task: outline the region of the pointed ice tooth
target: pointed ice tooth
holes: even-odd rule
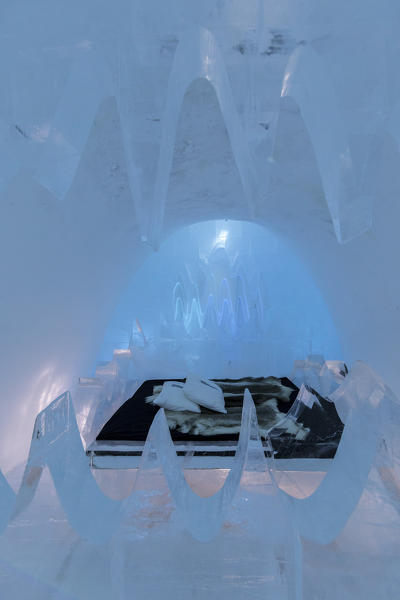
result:
[[[112,77],[102,57],[95,52],[88,52],[80,56],[73,66],[63,94],[56,113],[52,122],[44,153],[36,173],[37,180],[51,191],[60,199],[64,198],[74,178],[95,117],[102,100],[113,95]]]
[[[221,312],[219,318],[219,326],[221,331],[226,334],[231,335],[235,335],[235,327],[234,318],[232,312],[231,305],[226,297],[223,301]]]
[[[204,313],[203,324],[203,328],[207,333],[208,337],[212,338],[217,336],[218,332],[218,323],[214,296],[211,293],[208,297],[206,307]]]
[[[236,325],[238,329],[242,329],[245,327],[248,320],[246,317],[247,317],[246,305],[241,296],[239,296],[236,300],[236,308],[235,315]]]
[[[190,312],[187,318],[186,323],[186,329],[188,333],[192,336],[198,336],[202,327],[203,318],[201,313],[201,309],[197,299],[193,298],[192,300]]]
[[[281,96],[285,98],[292,98],[300,110],[312,142],[328,207],[337,239],[341,243],[345,243],[369,230],[372,225],[372,202],[370,196],[359,193],[356,184],[344,116],[340,110],[332,83],[321,59],[311,46],[298,46],[289,59],[283,81]]]
[[[177,297],[175,302],[174,321],[178,323],[184,323],[186,318],[184,306],[183,301],[181,297]]]

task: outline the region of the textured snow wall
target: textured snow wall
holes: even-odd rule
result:
[[[399,390],[398,347],[400,285],[395,263],[399,250],[399,123],[400,89],[395,75],[399,52],[396,28],[400,10],[397,2],[310,2],[306,8],[300,2],[231,2],[175,3],[172,9],[155,0],[142,5],[121,1],[117,8],[106,2],[7,1],[1,6],[0,193],[1,294],[0,455],[5,469],[22,459],[28,448],[29,433],[36,413],[92,369],[113,312],[134,271],[163,239],[181,226],[208,219],[249,219],[285,236],[308,267],[332,315],[346,362],[363,359],[374,367],[395,391]]]

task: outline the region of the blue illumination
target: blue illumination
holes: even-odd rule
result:
[[[303,358],[309,353],[318,353],[330,358],[341,358],[340,346],[331,316],[309,272],[285,241],[263,227],[246,222],[209,221],[187,227],[172,235],[142,266],[134,276],[112,317],[102,348],[99,360],[109,360],[115,347],[126,348],[130,346],[139,358],[137,367],[140,375],[142,369],[155,375],[166,369],[183,372],[190,368],[194,368],[208,375],[269,374],[288,374],[295,359]]]

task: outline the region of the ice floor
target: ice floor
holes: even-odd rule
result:
[[[251,538],[232,524],[226,523],[216,539],[206,544],[194,541],[186,532],[176,535],[173,540],[147,536],[140,540],[127,537],[118,545],[115,541],[105,545],[93,545],[80,538],[70,527],[56,494],[50,476],[46,472],[32,506],[0,537],[0,598],[22,598],[29,600],[112,598],[164,598],[173,600],[200,599],[275,599],[285,597],[271,591],[271,576],[265,567],[269,562],[268,539]],[[371,474],[368,488],[364,492],[355,512],[342,533],[333,543],[323,546],[303,540],[304,598],[311,600],[327,600],[364,598],[370,600],[398,598],[400,575],[398,568],[400,516],[391,504],[375,491],[379,485],[376,474]],[[103,490],[114,495],[126,495],[135,478],[135,472],[103,471],[95,475]],[[208,495],[218,488],[226,476],[225,470],[197,471],[189,474],[190,483],[197,492]],[[290,473],[293,485],[284,484],[288,492],[305,494],[312,493],[325,473],[302,470]],[[161,506],[151,516],[150,528],[162,527],[163,520],[168,518],[168,506]],[[274,514],[260,514],[260,519],[274,523]],[[11,475],[18,480],[17,471]]]

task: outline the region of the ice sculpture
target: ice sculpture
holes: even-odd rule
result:
[[[102,58],[96,53],[89,52],[77,61],[72,70],[56,113],[53,119],[46,143],[44,152],[36,173],[37,179],[60,199],[64,198],[73,181],[95,117],[98,111],[100,103],[106,98],[113,95],[112,76]],[[79,94],[75,93],[79,88]]]
[[[124,584],[124,563],[121,557],[122,545],[128,555],[144,542],[143,538],[152,535],[170,544],[170,551],[176,544],[176,537],[181,535],[182,527],[186,528],[196,540],[205,543],[221,535],[221,526],[245,529],[245,536],[261,545],[262,554],[268,561],[263,564],[268,589],[273,589],[279,598],[297,599],[301,597],[301,566],[297,536],[287,513],[289,506],[279,499],[278,489],[268,468],[259,436],[255,409],[250,394],[246,392],[243,407],[242,426],[235,461],[221,489],[209,498],[201,497],[192,490],[185,477],[185,470],[190,464],[190,459],[183,466],[176,454],[169,432],[163,409],[159,411],[149,432],[140,467],[131,494],[123,501],[112,500],[102,493],[91,473],[82,448],[69,393],[55,400],[36,420],[29,457],[19,491],[15,498],[5,481],[2,491],[3,528],[10,517],[13,521],[31,503],[46,464],[49,468],[58,496],[71,526],[83,537],[96,544],[103,544],[111,539],[111,582],[114,592]],[[264,512],[274,515],[274,523],[258,519]],[[205,544],[197,552],[210,554]],[[174,568],[181,568],[180,561],[175,561]],[[124,592],[119,589],[120,597],[125,597]]]
[[[234,103],[229,81],[225,69],[223,60],[214,37],[210,31],[202,28],[197,28],[185,33],[179,42],[169,80],[168,92],[163,121],[164,129],[160,149],[160,154],[154,196],[154,214],[151,234],[151,238],[158,247],[161,237],[161,232],[174,146],[174,140],[180,111],[184,95],[191,82],[199,78],[205,78],[212,84],[215,89],[228,132],[249,208],[249,217],[254,216],[254,211],[256,188],[256,178],[250,154],[245,142],[241,123]]]
[[[127,540],[133,535],[140,540],[149,535],[148,528],[154,528],[154,514],[158,506],[160,535],[165,537],[170,532],[176,537],[184,526],[195,539],[203,542],[203,549],[209,548],[211,555],[216,552],[214,559],[219,561],[219,546],[229,529],[239,527],[244,533],[243,544],[246,540],[261,543],[259,550],[264,561],[263,567],[264,577],[270,582],[266,586],[266,593],[274,593],[276,598],[301,599],[301,553],[286,503],[280,503],[278,489],[269,470],[259,436],[255,409],[250,394],[246,391],[243,405],[242,426],[234,462],[221,488],[210,497],[201,497],[191,487],[186,478],[185,472],[190,471],[190,457],[183,465],[176,455],[163,411],[159,411],[149,432],[125,525],[118,534]],[[261,513],[274,515],[274,523],[258,519]],[[167,497],[168,489],[173,505],[169,504]],[[194,542],[198,550],[202,556],[201,546]],[[120,574],[116,579],[121,583],[124,577]],[[169,520],[165,519],[165,511],[170,513]],[[171,577],[176,567],[171,566]],[[206,578],[212,578],[213,574],[208,574]]]
[[[101,491],[92,474],[83,450],[69,393],[63,394],[38,416],[36,420],[28,459],[20,488],[16,497],[3,476],[0,481],[2,530],[30,505],[37,490],[44,467],[48,466],[60,501],[70,524],[82,537],[98,544],[105,544],[109,539],[116,554],[111,564],[113,586],[119,589],[120,597],[124,597],[126,572],[122,552],[130,553],[149,536],[161,537],[164,543],[172,536],[180,535],[184,527],[198,542],[209,543],[220,538],[227,523],[241,531],[241,535],[262,540],[269,559],[263,566],[278,597],[293,599],[301,599],[301,553],[297,535],[323,545],[334,540],[343,529],[354,511],[366,485],[371,469],[375,465],[391,501],[398,508],[398,465],[396,439],[392,421],[398,422],[398,401],[375,373],[363,363],[357,363],[331,397],[340,410],[345,406],[348,412],[344,432],[337,453],[327,474],[315,491],[307,498],[295,499],[278,488],[279,476],[275,470],[272,446],[267,446],[271,458],[265,458],[265,447],[261,444],[255,408],[250,393],[245,391],[240,437],[234,462],[221,488],[209,497],[200,497],[191,487],[187,479],[190,469],[190,452],[183,462],[176,455],[163,409],[159,410],[150,429],[133,489],[125,500],[111,500]],[[309,391],[303,386],[295,403],[286,418],[299,419],[302,405],[310,405]],[[280,560],[284,565],[284,577],[278,575]]]
[[[19,491],[16,497],[13,513],[14,519],[32,500],[44,468],[48,466],[63,507],[70,523],[83,536],[95,542],[101,542],[111,536],[118,523],[118,505],[100,492],[90,470],[82,448],[81,438],[77,426],[69,393],[67,392],[55,401],[37,417],[33,433],[29,456]]]
[[[329,309],[348,365],[362,355],[398,393],[399,278],[395,276],[394,257],[399,256],[399,168],[398,127],[399,87],[397,82],[399,5],[395,2],[319,2],[218,1],[161,3],[157,0],[118,3],[38,0],[34,3],[3,0],[1,15],[0,182],[1,302],[1,463],[6,471],[24,457],[34,416],[64,389],[71,389],[79,430],[86,442],[138,376],[126,351],[131,347],[147,369],[161,365],[169,376],[176,362],[159,361],[147,323],[122,345],[110,364],[98,365],[95,375],[75,385],[79,373],[93,374],[99,343],[113,309],[132,275],[150,251],[145,240],[162,249],[162,242],[181,225],[214,218],[250,219],[279,232],[310,267],[312,277]],[[388,389],[364,367],[357,364],[345,379],[340,366],[321,362],[318,324],[307,332],[304,318],[291,315],[291,337],[265,338],[271,353],[253,352],[248,363],[254,366],[256,358],[289,374],[286,362],[310,354],[295,370],[302,392],[287,419],[297,419],[302,407],[316,398],[307,386],[332,397],[346,429],[334,464],[316,492],[300,502],[285,499],[301,522],[308,562],[329,577],[324,590],[313,588],[306,598],[328,596],[341,574],[328,571],[339,556],[357,581],[342,587],[342,597],[396,597],[400,583],[395,576],[399,545],[398,406]],[[77,504],[66,492],[67,484],[82,485],[113,524],[114,505],[101,497],[84,460],[70,399],[63,395],[39,421],[21,490],[15,497],[9,476],[0,475],[0,508],[2,525],[16,517],[1,539],[1,570],[18,547],[18,530],[29,548],[25,516],[34,507],[47,463],[64,497],[65,511],[78,530],[95,540],[98,522],[90,515],[86,525],[73,515]],[[201,78],[215,95],[229,143],[216,144],[215,153],[221,160],[215,179],[233,181],[237,169],[241,186],[229,190],[224,204],[218,192],[188,203],[209,173],[197,156],[180,221],[170,173],[183,95],[195,78]],[[238,290],[236,302],[223,285],[223,304],[215,310],[216,297],[202,301],[192,293],[187,304],[178,293],[173,320],[179,333],[181,355],[194,365],[201,349],[196,339],[208,332],[224,338],[224,350],[208,357],[218,371],[240,355],[226,349],[252,322],[253,299],[260,322],[278,322],[282,315],[261,298]],[[61,508],[56,525],[45,521],[47,505],[42,505],[33,545],[37,560],[31,574],[45,568],[39,546],[45,539],[58,557],[68,545],[57,576],[60,583],[71,564],[75,570],[69,581],[85,579],[76,557],[82,549],[82,564],[91,564],[92,552],[70,529]],[[209,107],[204,105],[181,136],[190,144],[192,133],[200,133]],[[29,582],[16,565],[15,573],[25,584],[2,595],[28,594]],[[120,588],[116,564],[115,595],[130,595],[133,576]],[[31,588],[39,598],[63,593],[51,587]],[[107,571],[104,546],[96,567],[98,578]],[[300,280],[292,296],[298,302],[308,283]],[[330,540],[339,532],[335,551],[318,543]],[[298,109],[281,128],[286,106]],[[179,354],[173,344],[161,356]],[[52,534],[58,527],[62,533],[54,546]],[[93,507],[82,499],[82,515]],[[81,597],[86,591],[73,589],[72,597]],[[80,468],[71,475],[70,460]],[[241,570],[238,559],[230,576]],[[376,587],[369,586],[374,568]],[[131,546],[131,558],[141,557]],[[172,332],[168,319],[163,331]],[[116,540],[117,556],[124,555]],[[363,442],[357,450],[355,435]],[[371,210],[375,196],[380,204]]]
[[[103,57],[97,53],[91,53],[79,60],[72,70],[57,112],[53,119],[44,154],[36,176],[40,182],[63,199],[73,180],[91,127],[101,101],[110,96],[117,97],[123,123],[123,139],[132,196],[135,202],[137,217],[142,229],[142,240],[148,240],[157,248],[160,243],[166,197],[168,189],[176,128],[184,95],[191,82],[199,78],[206,78],[214,86],[224,116],[249,206],[249,217],[254,216],[256,177],[252,161],[244,140],[242,126],[233,99],[223,61],[212,33],[204,28],[194,28],[181,36],[170,75],[163,119],[163,132],[161,140],[156,180],[150,206],[145,207],[139,170],[135,162],[131,128],[132,124],[127,116],[124,98],[115,83]],[[81,91],[76,96],[76,89]]]
[[[5,479],[1,479],[6,519],[18,516],[32,501],[44,467],[48,465],[60,498],[70,522],[82,536],[95,541],[109,537],[116,530],[119,516],[116,504],[101,494],[90,472],[83,450],[70,395],[67,391],[36,417],[29,456],[19,491],[14,502],[13,495]],[[159,411],[150,429],[143,453],[142,465],[137,478],[137,485],[146,475],[147,471],[154,471],[153,463],[163,471],[176,504],[183,516],[183,521],[195,537],[205,541],[215,536],[221,526],[235,495],[247,461],[251,460],[251,455],[262,457],[263,469],[267,470],[259,435],[255,410],[250,393],[246,391],[243,406],[242,427],[234,464],[222,489],[211,500],[201,499],[191,491],[180,471],[181,467],[173,446],[163,408]],[[90,506],[96,506],[96,510],[90,510]],[[150,495],[152,487],[147,486]]]
[[[345,128],[344,117],[338,109],[334,91],[323,65],[315,52],[308,47],[301,46],[295,50],[289,61],[285,74],[282,90],[282,98],[292,97],[299,107],[311,137],[327,201],[338,242],[344,243],[360,235],[372,226],[372,198],[362,189],[356,189],[355,179],[351,154]]]
[[[385,437],[389,428],[389,407],[397,408],[397,401],[379,377],[365,364],[358,362],[352,368],[350,372],[338,387],[330,395],[342,420],[346,423],[337,452],[327,474],[317,489],[306,499],[292,499],[296,522],[302,537],[325,545],[334,540],[339,534],[355,509],[367,482],[368,476],[376,458],[379,445]],[[297,404],[303,402],[303,396],[305,392],[302,387],[298,399],[288,414],[287,418],[297,417]]]
[[[199,260],[201,271],[200,282],[194,281],[196,274],[191,274],[177,282],[173,290],[173,298],[175,306],[174,316],[175,326],[188,336],[194,338],[201,336],[211,339],[217,339],[222,336],[235,339],[239,337],[243,339],[261,334],[265,327],[263,320],[264,306],[260,284],[261,275],[254,274],[250,283],[239,258],[232,264],[229,256],[223,248],[210,253],[208,260]],[[187,270],[191,267],[187,264]],[[193,265],[193,271],[197,266]]]
[[[64,197],[72,182],[100,102],[109,97],[115,97],[122,122],[122,136],[129,182],[143,241],[149,240],[156,249],[160,245],[177,125],[185,92],[193,81],[204,78],[214,87],[229,136],[248,206],[248,218],[254,218],[259,204],[259,183],[264,175],[257,170],[270,168],[270,163],[258,164],[249,147],[245,130],[236,108],[223,57],[211,30],[193,26],[179,35],[165,95],[156,179],[152,190],[136,160],[134,127],[125,90],[119,87],[102,54],[94,51],[78,59],[73,67],[57,110],[53,118],[36,175],[39,181],[59,197]],[[317,54],[308,47],[300,46],[292,53],[283,77],[282,98],[292,97],[299,107],[310,134],[336,236],[340,242],[347,242],[372,227],[371,197],[355,184],[351,155],[344,120],[338,109],[333,88]],[[124,71],[133,70],[136,65],[125,41]],[[277,120],[275,115],[269,136],[272,149],[275,142]],[[325,123],[336,123],[328,129]],[[314,100],[312,104],[308,101],[310,95]],[[130,59],[133,65],[125,64]]]
[[[325,361],[322,355],[310,355],[304,360],[295,360],[291,376],[291,380],[299,386],[304,384],[313,388],[319,392],[324,396],[328,396],[332,392],[341,384],[348,371],[346,365],[341,361]]]

